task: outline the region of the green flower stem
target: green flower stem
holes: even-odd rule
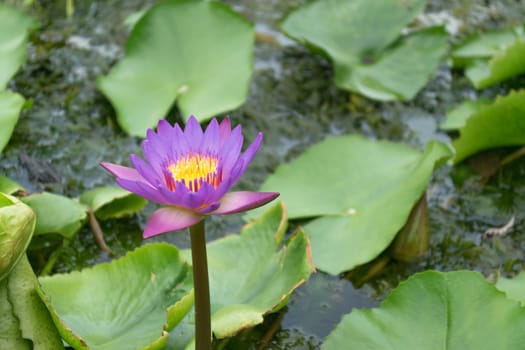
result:
[[[191,246],[194,284],[195,306],[195,350],[210,350],[211,346],[211,321],[209,285],[206,246],[204,220],[201,220],[200,222],[190,227]]]

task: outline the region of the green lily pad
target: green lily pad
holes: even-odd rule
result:
[[[247,96],[252,70],[254,35],[253,25],[242,18],[226,5],[213,1],[168,0],[152,7],[134,26],[127,44],[125,58],[114,67],[108,75],[98,80],[98,86],[111,101],[117,112],[117,118],[122,128],[132,135],[144,136],[147,128],[154,126],[159,119],[166,115],[173,103],[177,103],[183,117],[187,118],[192,114],[201,121],[220,113],[234,109],[244,102]]]
[[[0,192],[7,194],[13,194],[20,191],[25,191],[25,188],[11,179],[4,176],[0,175]]]
[[[466,67],[466,75],[476,88],[480,89],[490,86],[514,76],[525,73],[525,61],[522,59],[525,54],[525,44],[524,25],[506,30],[495,30],[479,35],[474,36],[453,50],[452,56],[456,66],[462,67]]]
[[[333,60],[335,67],[335,82],[338,87],[352,91],[377,100],[410,100],[424,86],[437,68],[441,59],[448,50],[447,35],[442,28],[431,28],[407,35],[401,36],[402,29],[414,19],[424,8],[426,1],[418,0],[404,2],[384,0],[371,2],[366,0],[324,0],[309,3],[288,15],[282,23],[283,31],[294,38],[324,52]]]
[[[496,285],[496,288],[506,293],[507,297],[513,300],[519,301],[523,305],[525,305],[525,272],[521,271],[518,275],[511,279],[502,277],[498,278]]]
[[[480,151],[488,149],[506,146],[516,146],[525,144],[525,90],[515,91],[506,96],[498,96],[494,103],[480,108],[477,112],[470,116],[463,127],[459,129],[460,134],[459,138],[452,143],[456,150],[455,163],[459,163],[466,158]]]
[[[35,21],[22,12],[6,4],[0,4],[0,90],[4,90],[12,77],[21,66],[25,60],[26,56],[26,50],[28,35],[31,29],[35,27],[36,23]]]
[[[0,91],[0,153],[7,144],[18,120],[19,115],[22,108],[24,104],[24,99],[18,94],[8,91]],[[0,56],[1,58],[1,51]]]
[[[450,157],[452,153],[446,145],[436,142],[430,142],[424,154],[405,145],[382,141],[372,141],[358,135],[331,137],[312,147],[292,162],[278,167],[273,175],[269,176],[260,191],[279,191],[287,207],[289,217],[293,219],[316,217],[303,228],[311,239],[313,259],[316,267],[332,274],[338,274],[370,261],[380,254],[392,241],[397,233],[404,225],[412,209],[425,190],[433,170],[437,163]]]
[[[32,346],[31,341],[27,339],[24,339],[21,333],[18,319],[16,315],[14,314],[12,306],[8,299],[8,291],[7,287],[8,283],[8,278],[0,280],[0,315],[3,315],[0,318],[0,349],[21,350],[31,350]]]
[[[16,198],[2,193],[0,193],[0,280],[4,279],[11,271],[25,254],[26,249],[31,241],[35,227],[35,213],[26,205]]]
[[[24,253],[22,260],[20,260],[7,279],[7,299],[0,299],[0,304],[6,303],[11,305],[11,309],[10,314],[1,313],[2,318],[7,317],[11,319],[13,315],[17,319],[19,335],[12,332],[6,333],[0,332],[0,334],[5,335],[7,339],[14,343],[19,343],[21,339],[32,341],[26,349],[53,350],[64,349],[61,338],[48,311],[36,291],[37,280],[35,275],[27,258]],[[12,349],[14,348],[5,346],[1,349]]]
[[[175,246],[162,243],[145,245],[117,260],[67,274],[59,274],[48,277],[40,277],[41,288],[39,294],[46,304],[62,337],[75,349],[111,350],[162,349],[167,341],[169,330],[177,325],[193,304],[191,268],[180,259],[179,252]]]
[[[481,98],[477,100],[466,100],[461,104],[452,109],[447,112],[446,119],[439,127],[443,130],[455,130],[461,128],[465,125],[468,118],[475,113],[479,111],[482,107],[487,105],[493,102],[487,99]]]
[[[508,299],[489,282],[484,279],[479,273],[470,271],[461,271],[445,273],[432,271],[428,271],[411,277],[392,292],[381,304],[380,308],[372,309],[355,310],[343,317],[342,321],[326,339],[321,350],[360,349],[378,350],[395,349],[418,350],[422,349],[473,350],[490,350],[494,349],[511,350],[521,349],[525,341],[525,333],[520,330],[525,329],[525,309],[516,302]]]
[[[8,277],[0,281],[0,349],[13,350],[30,350],[34,349],[43,350],[55,350],[64,349],[62,341],[46,308],[36,293],[35,287],[38,282],[29,263],[24,253],[22,258],[18,263]]]
[[[87,217],[86,210],[84,206],[77,201],[63,196],[46,192],[35,194],[22,198],[22,201],[34,210],[37,216],[35,231],[35,235],[50,233],[57,233],[69,238],[75,235],[82,226]]]
[[[104,220],[110,218],[117,218],[137,212],[143,209],[147,203],[147,200],[118,187],[110,186],[93,189],[84,193],[79,197],[79,202],[89,207],[95,213],[97,217]]]
[[[302,231],[298,230],[283,248],[279,250],[287,224],[285,210],[283,204],[277,204],[266,211],[261,217],[245,226],[238,235],[231,235],[207,244],[211,301],[212,329],[216,338],[229,337],[246,328],[252,327],[263,322],[263,316],[284,306],[290,294],[307,279],[314,270],[309,254],[309,242]],[[193,320],[189,318],[173,331],[174,334],[191,334],[170,338],[173,342],[171,349],[192,349],[186,344],[193,335],[193,327],[187,325]],[[191,261],[191,251],[183,251],[187,260]]]

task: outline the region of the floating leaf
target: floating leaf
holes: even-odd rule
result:
[[[525,305],[525,272],[521,271],[518,275],[511,279],[502,277],[498,278],[496,285],[496,288],[506,293],[507,297],[514,300],[519,301],[523,305]]]
[[[451,151],[443,144],[436,142],[430,142],[424,154],[407,146],[384,141],[371,141],[359,136],[329,137],[324,141],[312,147],[291,163],[279,166],[261,187],[261,191],[279,191],[287,207],[290,219],[318,217],[304,226],[305,232],[310,236],[314,263],[319,269],[333,274],[337,274],[372,260],[388,246],[405,223],[412,209],[425,190],[436,163],[451,156]]]
[[[525,333],[521,331],[525,326],[525,309],[516,302],[508,299],[477,272],[461,271],[445,273],[432,271],[428,271],[413,276],[399,286],[383,301],[378,309],[355,310],[343,317],[342,321],[326,339],[321,349],[326,350],[354,349],[365,349],[374,350],[395,349],[418,350],[422,349],[473,350],[487,349],[510,350],[521,349],[525,341]]]
[[[131,193],[118,187],[110,186],[93,189],[84,193],[83,193],[78,200],[95,212],[96,216],[101,219],[116,218],[131,214],[140,211],[147,204],[147,200]]]
[[[0,175],[0,192],[7,194],[13,194],[20,191],[25,191],[24,187],[7,177]]]
[[[5,4],[0,4],[0,90],[4,90],[11,78],[21,66],[25,60],[26,56],[26,48],[29,31],[37,24],[29,17],[20,11]]]
[[[37,218],[35,230],[35,235],[50,233],[57,233],[69,238],[76,234],[83,224],[87,216],[85,207],[76,201],[66,197],[46,192],[35,194],[22,198],[22,201],[35,211]]]
[[[466,158],[480,151],[492,148],[507,146],[516,146],[525,144],[525,90],[521,90],[517,92],[512,92],[506,96],[499,96],[493,104],[485,106],[469,117],[464,127],[459,130],[460,134],[459,138],[452,143],[456,150],[455,163],[459,163]]]
[[[18,120],[18,117],[24,103],[24,99],[18,94],[8,91],[0,91],[0,153],[7,144]],[[1,58],[1,51],[0,56]],[[1,75],[1,69],[0,72]]]
[[[476,35],[459,46],[453,51],[452,56],[456,65],[466,67],[466,74],[476,88],[481,89],[502,81],[514,76],[525,73],[525,62],[523,58],[525,54],[525,45],[524,26],[517,27],[505,30],[494,30],[480,35]]]
[[[19,350],[32,350],[32,344],[28,339],[24,339],[19,328],[19,321],[17,317],[14,313],[13,308],[8,298],[8,278],[6,278],[0,281],[0,349]]]
[[[152,126],[168,112],[175,100],[184,119],[193,113],[201,122],[215,115],[238,107],[246,99],[252,70],[254,34],[253,26],[234,12],[226,5],[213,1],[170,0],[162,2],[149,10],[134,27],[127,44],[125,58],[113,68],[107,77],[99,79],[98,86],[111,101],[117,112],[117,118],[123,129],[133,135],[144,136],[147,128]]]
[[[314,269],[309,257],[309,243],[302,231],[297,231],[284,248],[278,250],[287,225],[283,204],[277,204],[266,211],[261,217],[245,226],[239,235],[231,235],[208,244],[208,255],[213,333],[218,338],[230,337],[243,329],[262,323],[264,315],[282,307],[291,293],[310,276]],[[193,328],[189,326],[185,325],[175,328],[173,332],[191,333],[188,340],[193,336]],[[179,341],[173,336],[174,342],[173,349],[185,349],[187,341]],[[191,252],[184,251],[187,260],[190,260]]]
[[[387,0],[370,2],[366,0],[324,0],[309,3],[290,14],[282,23],[282,28],[288,35],[323,51],[333,60],[335,67],[335,82],[337,86],[356,92],[377,100],[407,100],[413,98],[429,79],[437,68],[442,57],[446,54],[448,46],[446,32],[441,28],[431,28],[400,37],[402,29],[423,10],[426,1],[418,0],[399,2]]]
[[[8,300],[5,300],[12,305],[12,313],[18,318],[21,335],[24,339],[31,340],[32,345],[29,349],[52,350],[64,349],[61,338],[48,311],[36,291],[37,280],[35,275],[27,258],[24,253],[23,257],[13,270],[9,276],[7,285],[8,293]]]
[[[439,127],[443,130],[454,130],[462,128],[466,123],[467,119],[472,115],[480,110],[484,106],[490,104],[492,101],[483,98],[476,100],[467,100],[458,106],[452,109],[447,112],[446,119]]]
[[[4,279],[16,265],[21,258],[25,255],[25,252],[32,238],[35,227],[35,213],[26,205],[14,197],[0,193],[0,280]]]
[[[39,293],[52,315],[62,337],[75,349],[120,350],[135,349],[163,349],[169,335],[166,331],[175,326],[189,310],[193,304],[192,279],[189,266],[182,261],[175,246],[162,243],[145,245],[117,260],[68,274],[60,274],[40,278],[41,288]]]

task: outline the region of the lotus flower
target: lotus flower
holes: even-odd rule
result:
[[[130,158],[134,168],[104,162],[100,165],[115,176],[118,184],[125,189],[149,200],[167,206],[155,211],[149,219],[144,232],[144,238],[175,230],[186,228],[198,223],[207,215],[216,214],[221,215],[241,212],[261,206],[276,198],[280,194],[273,192],[254,192],[244,191],[227,193],[245,171],[261,144],[263,136],[260,132],[250,146],[241,154],[243,139],[241,125],[231,129],[230,120],[226,117],[220,124],[213,118],[204,132],[196,119],[192,116],[188,121],[183,132],[177,123],[173,126],[165,120],[160,120],[157,127],[157,133],[149,128],[146,138],[141,144],[146,161],[133,153]]]

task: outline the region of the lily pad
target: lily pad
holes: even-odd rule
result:
[[[64,349],[61,338],[48,311],[36,291],[37,279],[24,253],[23,257],[13,270],[7,279],[7,299],[0,299],[0,303],[8,303],[12,306],[11,314],[17,318],[20,332],[12,341],[17,342],[21,339],[30,340],[30,346],[26,349],[53,350]],[[6,317],[10,318],[10,315],[2,313],[2,318]],[[11,347],[2,347],[2,349],[14,349]]]
[[[506,96],[499,96],[493,104],[482,107],[475,113],[469,117],[464,126],[459,130],[460,134],[459,138],[452,143],[456,150],[455,163],[459,163],[466,158],[478,152],[488,149],[506,146],[516,146],[525,144],[525,90],[510,93]]]
[[[212,329],[216,338],[229,337],[246,328],[252,327],[263,322],[263,316],[278,309],[284,305],[292,292],[307,279],[314,270],[309,254],[309,242],[302,231],[298,230],[282,249],[279,249],[287,224],[285,209],[282,203],[270,208],[258,219],[248,224],[241,230],[240,235],[231,235],[207,244],[208,256],[212,320]],[[191,333],[180,339],[193,337],[193,328],[186,325],[193,320],[189,317],[181,326],[174,329],[174,333]],[[185,342],[174,337],[170,337],[173,341],[173,349],[191,349]],[[183,251],[187,260],[191,261],[191,251]]]
[[[86,192],[80,196],[79,201],[90,208],[96,215],[99,219],[117,218],[137,212],[143,209],[147,203],[147,200],[118,187],[109,186],[94,189]]]
[[[519,301],[523,305],[525,305],[525,272],[521,271],[518,275],[513,278],[507,278],[501,277],[497,279],[496,288],[506,293],[507,297],[514,300]]]
[[[177,103],[183,117],[187,118],[193,113],[200,121],[208,119],[217,114],[231,110],[243,103],[247,96],[252,71],[253,49],[255,34],[252,24],[243,19],[226,5],[213,1],[168,0],[154,6],[143,15],[133,29],[126,46],[126,57],[114,67],[108,75],[98,80],[98,86],[111,101],[117,112],[117,118],[122,128],[132,135],[144,136],[147,128],[154,126],[158,120],[166,115],[173,103]]]
[[[521,349],[525,341],[525,333],[520,330],[525,329],[525,309],[516,302],[507,298],[477,272],[461,271],[445,273],[432,271],[428,271],[413,276],[399,286],[383,301],[378,309],[355,310],[343,317],[342,321],[326,339],[321,350],[358,349],[380,350],[391,349],[416,349],[479,350],[490,349],[512,350]]]
[[[384,141],[372,141],[358,135],[331,137],[312,147],[292,162],[278,167],[273,175],[269,176],[260,191],[279,191],[288,209],[288,216],[293,219],[315,217],[303,228],[311,239],[313,259],[317,268],[332,274],[338,274],[370,261],[380,254],[392,241],[397,233],[404,225],[412,209],[425,190],[435,166],[452,155],[451,150],[444,144],[437,142],[430,142],[423,154],[405,145]]]
[[[63,196],[46,192],[44,192],[21,198],[21,200],[35,211],[37,218],[35,230],[35,235],[50,233],[57,233],[69,238],[75,235],[82,226],[87,216],[85,207],[81,204],[74,200]]]
[[[35,27],[36,23],[35,21],[22,12],[6,4],[0,4],[0,90],[4,90],[12,77],[21,66],[25,60],[28,35],[31,29]]]
[[[517,27],[505,30],[495,30],[473,36],[454,50],[452,56],[456,66],[462,67],[466,67],[466,75],[476,88],[481,89],[502,81],[514,76],[525,73],[525,61],[522,59],[525,54],[525,43],[524,26],[522,25]]]
[[[309,3],[288,15],[282,23],[282,29],[288,35],[325,53],[333,60],[335,67],[335,82],[338,87],[352,91],[377,100],[410,100],[424,86],[437,68],[441,59],[448,50],[447,35],[443,28],[431,28],[401,36],[401,32],[424,8],[426,1],[422,0],[404,1],[394,1],[384,0],[371,2],[366,0],[324,0]]]
[[[11,271],[25,254],[26,249],[31,241],[35,227],[35,213],[26,205],[16,198],[11,196],[0,193],[0,280],[4,279]]]
[[[12,180],[11,179],[4,176],[0,175],[0,192],[7,194],[13,194],[20,191],[25,191],[25,188],[21,185]]]
[[[52,315],[56,326],[64,339],[75,349],[119,350],[154,349],[162,349],[167,341],[168,331],[178,323],[193,305],[191,268],[180,259],[179,252],[175,246],[162,243],[145,245],[117,260],[68,274],[60,274],[40,278],[41,287],[39,293]]]
[[[479,111],[482,107],[491,103],[492,101],[485,99],[481,98],[477,100],[467,100],[447,112],[446,119],[439,127],[443,130],[455,130],[461,128],[465,125],[468,118],[475,113]]]
[[[19,115],[22,108],[24,104],[24,99],[18,94],[8,91],[0,91],[0,153],[7,144],[18,120]]]
[[[8,291],[7,289],[8,279],[0,280],[0,315],[3,315],[0,318],[0,349],[21,350],[32,350],[31,341],[23,338],[19,326],[19,322],[17,316],[14,314],[12,305],[8,300]]]

